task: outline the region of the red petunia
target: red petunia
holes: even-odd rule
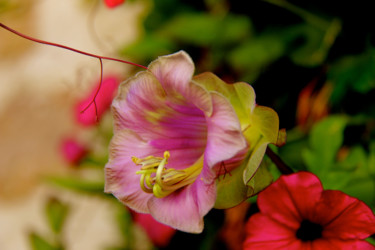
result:
[[[301,172],[282,177],[258,195],[258,205],[261,212],[251,216],[246,226],[247,235],[244,245],[244,249],[330,249],[375,249],[375,247],[365,241],[366,238],[375,233],[375,218],[374,214],[369,207],[362,202],[355,198],[351,197],[340,191],[328,190],[323,190],[322,184],[316,176],[311,173],[305,172]]]
[[[124,0],[104,0],[105,3],[107,7],[111,8],[118,7],[116,6],[120,5],[126,1]]]
[[[88,96],[78,102],[75,107],[75,115],[76,121],[80,124],[84,126],[89,126],[96,125],[98,121],[106,111],[109,110],[111,104],[114,97],[117,92],[117,89],[120,82],[119,78],[115,76],[108,76],[103,79],[101,88],[98,94],[95,99],[96,105],[96,110],[93,102],[85,111],[85,109],[90,103],[93,99],[96,93],[100,83],[99,81]]]

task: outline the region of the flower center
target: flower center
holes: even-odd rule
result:
[[[171,154],[167,151],[164,152],[164,157],[159,157],[149,156],[142,158],[132,157],[133,162],[137,165],[142,165],[141,169],[135,173],[141,175],[140,180],[140,185],[143,191],[149,193],[153,193],[155,197],[162,198],[167,196],[177,190],[185,186],[192,184],[200,173],[203,167],[203,156],[198,159],[193,165],[186,169],[178,170],[171,168],[166,168],[165,165],[167,164]]]
[[[312,241],[322,237],[323,226],[319,224],[314,223],[308,220],[303,220],[299,228],[296,233],[296,237],[303,241]]]

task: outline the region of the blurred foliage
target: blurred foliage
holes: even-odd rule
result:
[[[61,201],[54,197],[50,197],[46,202],[45,207],[45,217],[48,224],[50,230],[50,234],[41,236],[39,233],[33,232],[29,233],[29,239],[32,250],[64,250],[63,243],[63,229],[64,223],[69,211],[69,206]]]

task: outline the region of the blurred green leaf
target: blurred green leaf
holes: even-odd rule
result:
[[[370,206],[374,206],[375,204],[375,180],[368,177],[356,178],[356,176],[354,176],[341,190],[349,195],[357,198],[363,201]]]
[[[331,116],[327,118],[314,125],[310,134],[309,139],[309,149],[307,149],[302,152],[302,156],[308,169],[309,170],[315,173],[320,177],[326,173],[333,167],[338,149],[340,148],[343,142],[343,135],[344,129],[347,123],[347,118],[340,116]]]
[[[250,21],[247,17],[233,15],[223,16],[225,17],[212,15],[205,13],[198,13],[185,13],[177,16],[169,21],[160,31],[162,35],[177,41],[197,46],[218,46],[232,43],[239,42],[250,34],[252,29]]]
[[[252,75],[252,80],[254,80],[260,72],[262,70],[277,59],[281,57],[285,51],[285,45],[283,41],[274,33],[266,33],[248,40],[240,45],[235,49],[230,52],[228,58],[230,65],[241,72],[247,72],[247,75]]]
[[[31,244],[31,248],[34,250],[61,250],[64,248],[55,246],[37,234],[36,233],[32,233],[29,235],[29,239]]]
[[[48,222],[52,230],[56,233],[60,233],[69,210],[69,207],[65,204],[55,198],[50,198],[47,203],[45,209]]]
[[[333,64],[328,72],[328,80],[334,84],[334,89],[331,97],[331,101],[335,104],[339,103],[345,95],[347,91],[352,90],[356,91],[360,93],[365,94],[370,90],[375,88],[375,49],[368,49],[365,53],[357,55],[346,56],[341,59]]]
[[[203,13],[185,13],[177,16],[173,19],[169,21],[167,25],[162,29],[164,35],[175,40],[181,41],[195,45],[200,46],[205,46],[212,45],[213,41],[219,39],[219,19],[213,16]]]
[[[368,164],[369,172],[375,179],[375,142],[371,142],[369,147],[369,151]]]
[[[150,62],[158,57],[158,56],[168,54],[173,52],[177,49],[174,43],[167,38],[161,36],[150,34],[146,34],[142,39],[136,42],[125,47],[121,52],[124,56],[133,58],[135,60],[141,60]]]
[[[47,181],[55,185],[73,190],[78,191],[82,191],[92,193],[104,194],[104,182],[90,181],[85,180],[75,177],[59,177],[55,176],[57,177],[48,177]]]
[[[367,166],[367,156],[365,151],[362,147],[358,146],[354,146],[356,147],[351,148],[349,153],[347,157],[346,157],[344,161],[338,163],[336,167],[337,168],[343,169],[349,171],[357,171],[357,173],[362,173],[366,175],[367,175],[368,171]]]

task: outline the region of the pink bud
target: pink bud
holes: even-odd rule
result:
[[[114,8],[118,6],[119,5],[120,5],[126,1],[124,0],[104,0],[104,1],[107,6],[107,7],[112,8]]]
[[[118,86],[120,82],[119,78],[114,76],[110,76],[103,79],[102,85],[98,94],[95,99],[96,109],[94,102],[86,109],[85,109],[92,101],[96,93],[98,86],[99,88],[100,81],[97,83],[88,96],[78,102],[75,107],[75,115],[76,121],[80,124],[85,126],[89,126],[96,125],[97,121],[99,121],[103,114],[108,110],[117,91]]]
[[[85,157],[88,151],[85,146],[84,146],[75,140],[77,139],[70,138],[66,138],[62,140],[61,145],[61,152],[66,162],[72,165],[76,165],[81,161],[83,157]]]

